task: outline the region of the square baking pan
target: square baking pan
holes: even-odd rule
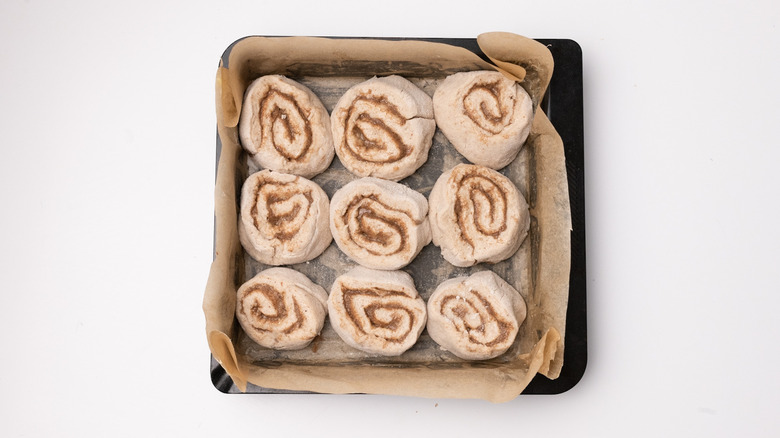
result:
[[[566,335],[564,339],[564,358],[560,376],[552,380],[540,374],[536,375],[521,394],[559,394],[571,389],[579,382],[585,371],[587,360],[587,323],[586,300],[584,180],[583,99],[582,54],[579,44],[568,39],[536,39],[549,49],[554,59],[555,67],[549,86],[540,106],[550,120],[563,141],[567,172],[572,226],[571,237],[571,266],[569,284],[569,296],[566,317]],[[225,370],[212,356],[210,365],[212,382],[219,391],[226,393],[241,393]],[[422,38],[412,40],[442,43],[464,48],[489,61],[480,49],[475,39]],[[285,393],[298,394],[308,392],[264,388],[248,383],[246,393],[265,394]],[[222,55],[222,63],[227,63],[234,42]],[[216,163],[220,160],[221,144],[217,134],[216,151]],[[410,38],[372,38],[391,40],[410,40]]]

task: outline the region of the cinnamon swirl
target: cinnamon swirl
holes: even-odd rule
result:
[[[448,280],[440,284],[430,297],[427,304],[428,317],[427,330],[432,339],[445,349],[462,359],[473,360],[489,359],[501,355],[511,347],[526,316],[526,305],[521,294],[492,271],[481,271],[469,277],[459,277]]]
[[[533,106],[531,97],[519,84],[494,71],[473,71],[458,73],[447,77],[436,90],[433,97],[436,123],[453,146],[467,159],[473,163],[496,169],[503,168],[514,160],[529,134],[533,117]]]
[[[328,214],[329,204],[327,195],[317,184],[303,177],[276,172],[266,169],[249,176],[243,185],[241,196],[239,227],[239,239],[247,253],[259,262],[270,265],[278,265],[298,263],[310,260],[321,254],[328,246],[332,239],[328,226]]]
[[[336,153],[346,168],[356,175],[364,177],[371,176],[396,181],[412,174],[426,161],[435,129],[432,101],[428,95],[409,81],[399,76],[390,76],[381,78],[373,78],[350,88],[339,100],[332,111],[331,123]]]
[[[401,271],[377,271],[361,267],[357,267],[338,277],[333,284],[327,303],[330,321],[337,334],[349,345],[360,350],[377,355],[394,356],[400,355],[414,345],[426,324],[426,304],[418,294],[410,275]]]
[[[239,123],[239,133],[242,145],[251,155],[254,161],[261,167],[311,178],[325,170],[333,160],[334,152],[328,112],[315,94],[310,90],[299,83],[280,75],[271,75],[258,78],[248,87],[245,96]]]
[[[349,183],[335,193],[330,206],[330,229],[339,248],[354,261],[366,267],[385,270],[399,269],[409,264],[431,240],[430,226],[428,220],[428,203],[424,196],[402,184],[370,177],[356,180]]]
[[[483,166],[460,164],[441,175],[435,184],[429,196],[431,229],[433,243],[441,248],[443,257],[455,266],[466,267],[482,262],[495,263],[509,258],[518,250],[528,231],[530,219],[527,203],[515,185],[506,177],[496,171]]]
[[[272,268],[261,272],[241,286],[237,292],[236,317],[247,335],[261,346],[282,350],[293,350],[305,347],[320,333],[326,316],[328,295],[325,290],[302,274],[289,268]]]

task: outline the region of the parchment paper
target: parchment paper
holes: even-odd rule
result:
[[[519,395],[538,371],[554,380],[562,368],[570,257],[569,236],[571,226],[562,141],[539,106],[552,73],[552,56],[543,45],[521,36],[505,33],[480,34],[477,43],[495,65],[486,62],[470,51],[445,44],[427,42],[313,38],[305,37],[275,38],[249,37],[233,45],[227,65],[221,65],[217,73],[216,94],[218,130],[222,148],[218,165],[215,198],[215,254],[203,302],[209,346],[213,354],[243,392],[248,381],[261,387],[333,393],[379,393],[429,397],[480,398],[496,402],[509,400]],[[457,71],[496,69],[521,83],[531,95],[537,108],[531,133],[518,158],[501,172],[513,180],[530,204],[532,221],[528,237],[514,257],[494,265],[482,264],[469,268],[457,268],[442,259],[439,248],[429,244],[405,270],[411,274],[421,295],[426,301],[437,285],[446,279],[490,268],[521,292],[528,306],[528,315],[512,348],[503,355],[489,361],[465,361],[441,349],[425,332],[413,348],[397,358],[375,357],[345,345],[326,321],[323,331],[308,348],[295,351],[275,351],[258,346],[245,335],[234,318],[236,288],[266,267],[245,254],[237,238],[237,210],[240,187],[247,175],[258,170],[240,147],[236,129],[244,91],[253,79],[265,74],[284,74],[311,88],[329,111],[348,88],[375,75],[402,74],[432,96],[441,79]],[[465,160],[437,129],[427,162],[413,175],[400,181],[427,196],[439,174]],[[329,290],[335,278],[356,265],[333,244],[318,258],[309,262],[290,266]],[[329,169],[313,179],[331,197],[338,188],[356,178],[335,158]]]

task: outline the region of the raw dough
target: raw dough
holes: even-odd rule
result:
[[[334,156],[334,149],[328,112],[315,94],[305,86],[281,75],[268,75],[259,78],[252,82],[246,91],[239,124],[239,132],[242,145],[251,155],[253,160],[261,167],[311,178],[328,168]]]
[[[424,196],[402,184],[369,177],[352,181],[337,191],[333,196],[330,208],[330,226],[331,232],[339,248],[354,261],[366,267],[385,270],[396,270],[408,265],[431,240],[431,233],[427,215],[428,211],[428,203]]]
[[[332,112],[331,122],[336,154],[347,169],[361,177],[371,176],[396,181],[412,174],[426,161],[435,129],[432,100],[427,94],[406,79],[396,75],[379,78],[373,78],[352,87],[338,101]]]
[[[269,348],[283,350],[301,349],[309,344],[320,332],[324,324],[328,296],[323,288],[309,280],[305,275],[288,268],[272,268],[261,272],[241,286],[237,292],[236,316],[240,324],[248,336],[260,345]]]
[[[332,239],[328,224],[329,201],[325,192],[315,183],[303,177],[267,170],[263,170],[249,176],[242,187],[239,224],[238,228],[240,240],[247,253],[259,262],[270,265],[278,265],[299,263],[313,259],[321,254],[328,246]]]
[[[514,160],[529,134],[533,118],[533,106],[531,97],[519,84],[494,71],[473,71],[458,73],[447,77],[436,90],[433,97],[436,123],[453,146],[467,159],[473,163],[496,169],[503,168]]]
[[[410,275],[402,271],[379,271],[361,267],[357,267],[336,278],[328,299],[328,310],[331,324],[338,335],[350,346],[369,353],[387,356],[398,356],[414,345],[424,328],[426,321],[426,304],[418,294]]]
[[[512,256],[519,248],[527,233],[531,221],[527,203],[515,185],[507,177],[489,168],[475,165],[460,164],[439,176],[429,196],[429,214],[433,243],[441,248],[443,257],[455,266],[466,267],[482,262],[496,263]]]
[[[469,277],[459,277],[447,280],[440,284],[430,297],[427,304],[428,316],[427,330],[432,339],[444,348],[462,359],[471,360],[482,360],[496,357],[507,351],[511,346],[526,316],[526,304],[519,292],[492,271],[481,271]]]

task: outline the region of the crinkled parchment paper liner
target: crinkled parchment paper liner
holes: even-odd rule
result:
[[[261,387],[331,393],[371,393],[454,398],[478,398],[496,402],[511,400],[522,392],[536,373],[557,379],[563,364],[563,341],[568,294],[571,224],[563,147],[561,139],[543,112],[538,109],[526,147],[531,149],[528,199],[536,225],[529,236],[538,256],[531,267],[535,292],[531,298],[540,311],[528,315],[526,332],[534,333],[539,338],[528,350],[501,362],[485,361],[449,363],[346,363],[335,366],[279,362],[259,364],[237,354],[236,343],[239,329],[234,316],[236,289],[243,275],[242,252],[237,233],[237,193],[242,183],[239,161],[241,152],[236,129],[244,91],[251,80],[263,74],[285,74],[291,76],[332,76],[361,74],[378,75],[398,74],[410,77],[420,77],[434,72],[441,77],[459,71],[494,69],[521,83],[538,106],[545,92],[553,70],[552,56],[544,46],[530,39],[509,33],[488,33],[478,36],[477,43],[493,64],[465,49],[445,44],[419,41],[396,41],[299,37],[273,38],[251,37],[240,40],[232,48],[227,65],[221,65],[217,72],[216,93],[218,132],[222,147],[218,164],[215,197],[215,257],[210,271],[203,302],[208,343],[212,353],[243,392],[248,381]]]

